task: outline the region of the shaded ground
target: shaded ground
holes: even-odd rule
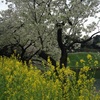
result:
[[[96,79],[95,86],[97,91],[100,91],[100,79]]]

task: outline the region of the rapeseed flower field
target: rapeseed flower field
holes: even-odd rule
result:
[[[70,69],[70,67],[65,68],[63,65],[63,68],[61,69],[60,70],[59,63],[57,63],[57,68],[56,68],[58,75],[56,75],[55,70],[55,66],[53,66],[48,56],[48,63],[46,67],[49,69],[43,72],[36,67],[32,65],[29,66],[31,67],[27,67],[27,65],[20,62],[13,56],[10,58],[4,57],[0,57],[0,100],[100,100],[100,93],[98,92],[97,94],[96,89],[94,86],[95,79],[92,76],[91,78],[90,70],[91,70],[90,66],[86,65],[83,66],[83,68],[81,68],[79,73],[77,77],[76,74],[76,72]],[[86,57],[90,60],[91,60],[91,56],[89,55]],[[98,63],[98,61],[94,61],[95,67]],[[86,62],[84,60],[80,60],[81,64],[82,63]],[[78,65],[78,62],[77,63]]]

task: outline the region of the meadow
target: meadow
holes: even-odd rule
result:
[[[4,57],[0,57],[0,100],[100,100],[100,92],[97,92],[95,87],[94,86],[95,79],[96,78],[92,77],[91,68],[87,62],[85,65],[85,60],[79,59],[79,62],[77,60],[76,65],[80,65],[77,63],[79,63],[83,66],[80,70],[77,78],[76,72],[70,69],[70,67],[65,68],[64,65],[62,69],[61,70],[58,61],[57,64],[57,68],[56,68],[58,75],[56,75],[55,70],[55,66],[53,66],[48,56],[48,62],[46,66],[43,67],[48,68],[49,69],[43,72],[35,67],[37,66],[30,65],[30,67],[27,67],[27,65],[20,62],[13,56],[10,58]],[[93,59],[92,55],[88,54],[87,53],[86,57],[90,62],[92,61],[95,67],[98,66],[98,61]],[[71,63],[69,59],[69,64]]]
[[[100,79],[100,53],[98,52],[77,52],[75,53],[69,53],[68,58],[68,66],[70,66],[70,68],[77,71],[77,70],[81,70],[79,69],[81,68],[86,65],[86,66],[90,66],[91,68],[91,72],[95,71],[95,78],[99,79],[98,78]]]
[[[84,61],[84,64],[88,64],[89,66],[94,67],[96,62],[98,61],[98,65],[96,65],[96,67],[100,67],[100,53],[94,52],[77,52],[75,53],[69,53],[69,55],[68,55],[70,62],[69,60],[68,66],[73,67],[77,66],[78,67],[83,67],[83,63]],[[90,57],[88,56],[86,55],[90,55]],[[78,66],[78,64],[79,64],[79,65]],[[82,61],[83,61],[83,62],[82,62]]]

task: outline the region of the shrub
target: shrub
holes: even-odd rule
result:
[[[11,58],[1,57],[0,58],[0,90],[0,100],[99,100],[100,98],[100,94],[95,92],[94,83],[95,79],[89,76],[91,75],[88,73],[90,69],[88,66],[84,66],[83,69],[82,67],[79,73],[78,79],[76,79],[76,73],[73,71],[68,67],[67,68],[63,67],[62,69],[59,68],[59,64],[56,65],[58,66],[57,68],[58,76],[54,71],[54,67],[51,63],[49,59],[48,62],[48,64],[49,70],[42,72],[39,70],[34,66],[30,65],[30,69],[26,64],[22,64],[22,63],[18,61],[12,56]]]

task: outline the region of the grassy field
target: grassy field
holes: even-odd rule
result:
[[[97,61],[98,61],[98,63],[97,67],[100,67],[100,53],[93,52],[95,53],[91,52],[80,52],[76,53],[69,53],[68,57],[69,55],[69,60],[68,58],[69,61],[68,66],[73,67],[83,67],[83,65],[80,61],[80,60],[84,60],[84,64],[87,65],[92,66],[90,67],[94,67],[94,62]],[[88,59],[87,56],[90,55],[93,57],[90,59]],[[78,62],[78,66],[77,64]]]
[[[69,61],[68,66],[77,71],[77,69],[81,69],[79,68],[85,66],[90,66],[92,70],[90,71],[93,72],[95,71],[95,78],[100,79],[100,53],[94,52],[79,52],[77,53],[69,53],[68,57],[69,55],[68,61],[68,63]],[[88,56],[91,55],[91,56],[89,59]],[[98,64],[94,64],[97,62],[98,62]]]
[[[75,71],[79,73],[80,67],[83,67],[85,65],[93,68],[90,69],[92,69],[90,73],[94,72],[95,74],[94,73],[94,77],[96,80],[94,86],[95,86],[97,91],[100,91],[100,53],[96,52],[78,52],[76,53],[69,53],[68,57],[69,55],[68,60],[68,66],[70,67]],[[91,59],[88,59],[88,55],[91,55]],[[98,61],[98,63],[95,67],[95,61]],[[85,62],[80,62],[83,60]],[[77,64],[78,62],[78,66]]]

